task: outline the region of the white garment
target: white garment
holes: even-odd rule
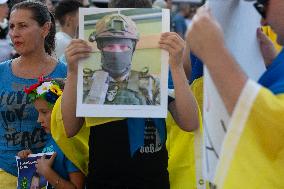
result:
[[[55,36],[55,43],[56,41],[55,49],[55,53],[57,58],[59,58],[63,55],[64,55],[65,48],[68,46],[72,39],[69,35],[63,32],[57,32]]]
[[[192,23],[192,20],[190,19],[185,19],[186,25],[188,29],[190,27]]]

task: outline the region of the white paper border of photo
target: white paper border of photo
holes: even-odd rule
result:
[[[41,153],[33,154],[29,154],[28,157],[39,157],[37,156],[42,157],[44,155],[51,155],[55,152],[48,152],[46,153]],[[19,156],[15,156],[17,161],[17,159],[21,159],[20,158]]]
[[[167,116],[168,94],[168,71],[169,67],[168,63],[169,55],[165,50],[161,50],[161,75],[160,79],[161,105],[108,105],[86,104],[82,103],[83,93],[83,64],[84,63],[80,62],[78,68],[77,94],[77,103],[76,116],[79,117],[135,117],[164,118]],[[84,16],[87,15],[97,13],[108,12],[119,10],[116,8],[79,8],[79,38],[84,40]],[[166,32],[170,31],[170,14],[168,9],[162,9],[162,32]]]

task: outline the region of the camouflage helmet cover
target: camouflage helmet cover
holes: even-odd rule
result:
[[[96,23],[95,30],[94,35],[95,33],[95,40],[99,39],[100,38],[121,38],[137,40],[138,42],[139,36],[135,22],[130,19],[130,18],[120,14],[110,14],[112,15],[107,15],[105,16]]]

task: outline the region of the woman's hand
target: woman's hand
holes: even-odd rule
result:
[[[258,28],[257,31],[257,39],[258,39],[261,52],[262,56],[263,56],[266,67],[268,67],[273,61],[276,57],[278,53],[277,52],[276,48],[275,48],[273,43],[269,38],[267,35],[265,35],[261,29],[262,28]]]

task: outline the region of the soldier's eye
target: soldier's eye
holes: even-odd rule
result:
[[[130,48],[126,45],[120,45],[120,49],[124,51],[130,50],[128,49]]]
[[[115,50],[115,45],[108,45],[104,47],[103,50],[109,51],[114,50]]]
[[[105,51],[120,52],[125,51],[131,50],[130,49],[127,45],[121,44],[110,44],[103,48],[104,52]]]

